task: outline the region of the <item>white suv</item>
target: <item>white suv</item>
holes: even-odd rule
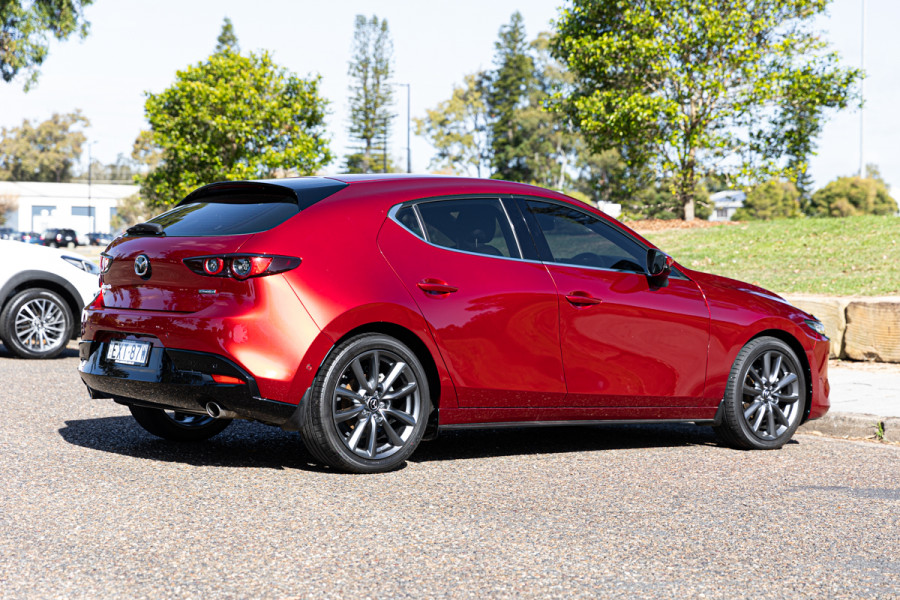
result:
[[[99,269],[96,264],[74,253],[14,241],[0,240],[0,338],[8,351],[22,358],[51,358],[57,356],[66,346],[69,340],[78,336],[80,322],[78,318],[83,307],[92,300],[99,288]]]

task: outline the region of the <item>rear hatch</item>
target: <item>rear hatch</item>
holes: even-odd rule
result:
[[[114,241],[103,255],[101,280],[104,307],[135,310],[189,313],[201,310],[215,303],[244,303],[253,301],[253,278],[242,280],[229,275],[229,262],[243,257],[239,250],[253,236],[277,227],[298,214],[313,203],[343,188],[347,184],[324,178],[300,178],[262,182],[232,182],[212,184],[196,190],[170,211],[128,229],[125,235]],[[205,260],[220,257],[223,269],[218,273],[202,272]],[[275,258],[272,268],[286,265],[287,258]]]

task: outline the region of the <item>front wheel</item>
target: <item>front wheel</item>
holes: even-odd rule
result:
[[[150,433],[164,439],[181,442],[196,442],[208,439],[224,430],[231,423],[231,419],[214,419],[206,415],[199,415],[131,405],[129,409],[138,424]]]
[[[385,472],[398,468],[414,451],[423,437],[431,406],[427,377],[420,361],[411,350],[397,339],[379,334],[365,334],[350,339],[337,346],[328,357],[314,383],[307,409],[307,416],[301,433],[304,444],[312,455],[322,463],[344,471],[359,473]]]
[[[800,424],[804,413],[807,399],[805,376],[797,355],[787,344],[777,338],[761,337],[751,341],[740,351],[730,373],[723,402],[723,420],[716,430],[726,443],[740,449],[780,449],[792,436]]]
[[[55,357],[65,349],[72,330],[73,319],[71,309],[63,298],[53,290],[34,288],[17,293],[9,302],[0,314],[0,337],[10,352],[21,358],[32,359],[46,359]]]

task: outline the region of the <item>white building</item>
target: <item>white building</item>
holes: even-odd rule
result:
[[[19,209],[7,213],[5,226],[20,231],[41,233],[48,228],[70,228],[84,234],[95,231],[111,233],[110,219],[116,212],[119,200],[138,192],[138,186],[130,185],[71,183],[17,182],[0,181],[0,197],[11,197],[17,201]]]
[[[713,204],[713,211],[707,220],[712,221],[730,221],[737,209],[742,207],[746,198],[746,194],[742,191],[730,190],[727,190],[714,193],[710,196],[710,200]]]

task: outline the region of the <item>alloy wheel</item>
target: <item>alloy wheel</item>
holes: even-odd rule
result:
[[[370,460],[386,458],[400,451],[410,439],[418,422],[422,418],[423,406],[420,389],[413,369],[396,354],[383,348],[360,353],[346,366],[340,376],[332,398],[332,420],[344,445],[357,456]]]
[[[174,425],[188,429],[193,428],[200,428],[211,424],[217,420],[207,415],[203,415],[166,410],[164,413],[169,420],[171,420]]]
[[[43,352],[57,347],[66,340],[66,319],[61,306],[47,298],[35,298],[22,304],[15,316],[14,328],[15,336],[24,348],[38,352]]]
[[[800,381],[795,364],[787,355],[778,350],[766,350],[748,368],[742,384],[742,413],[744,421],[752,434],[762,440],[770,441],[778,438],[794,426],[800,417]]]

